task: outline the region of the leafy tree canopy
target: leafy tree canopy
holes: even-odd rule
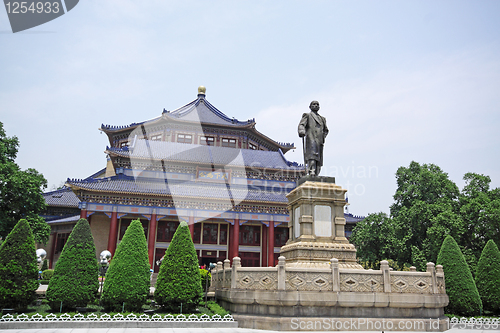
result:
[[[400,167],[396,172],[397,189],[394,196],[394,203],[390,208],[390,216],[381,213],[371,214],[354,228],[351,240],[357,247],[359,259],[372,263],[386,258],[396,260],[400,267],[415,265],[418,270],[425,270],[425,264],[430,261],[435,262],[443,240],[448,234],[457,240],[465,258],[474,273],[475,266],[487,239],[492,239],[500,244],[500,189],[490,190],[490,177],[468,172],[464,177],[466,184],[461,192],[456,185],[437,165],[412,162],[408,167]]]
[[[33,169],[22,170],[14,161],[17,155],[19,145],[19,141],[17,137],[7,137],[1,122],[0,123],[0,235],[4,238],[21,218],[26,219],[29,223],[33,232],[36,241],[42,243],[46,243],[49,237],[50,228],[43,219],[39,215],[46,207],[45,201],[42,195],[42,191],[47,187],[47,182],[43,175]]]

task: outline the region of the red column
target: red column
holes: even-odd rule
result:
[[[226,258],[231,260],[232,250],[232,241],[234,233],[234,228],[232,224],[229,224],[228,227],[229,227],[228,232],[228,245],[226,254]]]
[[[53,269],[53,264],[55,253],[55,249],[57,241],[57,233],[56,231],[53,235],[52,244],[49,259],[49,269]]]
[[[268,241],[268,264],[270,267],[274,267],[275,265],[274,252],[274,221],[269,221]]]
[[[156,214],[152,214],[149,227],[148,244],[148,249],[149,263],[151,268],[153,268],[155,249],[156,232],[157,228],[157,218]]]
[[[113,256],[116,249],[117,238],[118,234],[118,225],[117,212],[112,212],[111,220],[110,225],[108,241],[108,250]]]
[[[83,219],[87,219],[87,210],[85,209],[81,209],[80,216],[81,220],[83,217]]]
[[[194,220],[194,216],[191,216],[190,215],[188,224],[191,235],[191,238],[194,239],[194,226],[195,222]]]
[[[238,256],[239,248],[239,219],[235,219],[234,222],[233,234],[232,241],[232,254],[230,258],[232,260],[233,258]]]
[[[262,226],[262,247],[261,245],[262,253],[262,267],[267,267],[268,257],[268,253],[267,249],[268,245],[268,230],[267,226],[263,225]]]

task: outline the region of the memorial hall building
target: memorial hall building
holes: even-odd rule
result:
[[[257,130],[255,119],[241,121],[227,116],[207,101],[204,87],[200,87],[195,100],[173,111],[164,110],[157,118],[124,126],[101,125],[100,130],[108,136],[109,144],[104,151],[108,158],[106,167],[84,179],[68,179],[64,187],[44,194],[48,208],[43,216],[51,227],[50,239],[46,247],[49,264],[53,268],[73,227],[80,217],[89,220],[97,251],[109,250],[113,255],[131,220],[138,219],[142,222],[148,245],[150,265],[157,272],[159,267],[156,263],[164,254],[180,221],[187,221],[201,265],[239,256],[243,266],[275,266],[281,247],[287,242],[289,233],[289,218],[286,195],[296,186],[296,181],[305,174],[304,166],[288,160],[285,155],[295,145],[276,141]],[[350,235],[353,225],[364,218],[346,214],[346,236]]]

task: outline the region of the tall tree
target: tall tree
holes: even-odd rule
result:
[[[434,164],[421,164],[412,161],[408,167],[401,167],[397,170],[396,177],[398,187],[394,196],[395,203],[390,207],[391,215],[394,221],[397,244],[395,256],[399,264],[414,264],[420,269],[424,269],[426,261],[435,261],[437,257],[437,250],[440,246],[445,235],[449,234],[460,235],[461,231],[460,227],[461,223],[460,216],[456,213],[458,206],[459,189],[455,183],[449,179],[447,174]]]
[[[147,242],[144,234],[144,230],[139,220],[133,220],[127,229],[122,240],[119,244],[113,257],[106,275],[101,299],[105,308],[109,310],[116,310],[121,311],[123,307],[129,311],[139,311],[145,302],[150,290],[150,273]]]
[[[497,246],[493,240],[489,240],[483,250],[477,266],[476,277],[476,284],[485,310],[490,311],[496,314],[500,314],[500,252]]]
[[[188,312],[194,310],[202,298],[202,287],[200,279],[200,272],[196,252],[187,223],[183,220],[179,225],[168,248],[161,265],[157,280],[154,297],[157,303],[164,308],[174,311],[179,311],[181,304],[183,311]]]
[[[460,195],[460,215],[464,222],[464,228],[466,230],[458,242],[466,252],[467,251],[477,259],[479,258],[487,240],[491,239],[500,245],[500,189],[497,188],[490,191],[490,186],[491,180],[489,176],[473,173],[468,173],[464,175],[465,185]]]
[[[12,229],[17,222],[22,218],[26,219],[30,225],[34,235],[35,241],[42,243],[46,243],[49,237],[50,228],[43,219],[39,215],[46,207],[45,201],[42,195],[42,191],[47,187],[47,182],[43,176],[34,169],[21,170],[19,166],[15,163],[19,145],[19,141],[17,137],[7,137],[1,122],[0,123],[0,236],[5,237]]]
[[[24,310],[36,297],[36,291],[38,287],[38,270],[35,244],[31,228],[26,220],[21,219],[14,227],[0,247],[0,306]]]
[[[398,241],[395,237],[395,229],[393,224],[393,220],[384,213],[380,212],[375,214],[370,214],[364,219],[357,223],[349,240],[356,246],[357,252],[357,257],[368,263],[370,266],[374,266],[378,262],[385,259],[393,259],[394,249]]]
[[[95,299],[97,295],[98,285],[98,264],[96,256],[96,251],[89,224],[86,219],[80,219],[73,229],[64,247],[60,257],[56,264],[53,277],[51,278],[47,289],[46,296],[52,309],[55,310],[59,309],[62,301],[63,308],[68,309],[73,309],[76,307],[84,307]]]
[[[470,271],[469,267],[464,258],[458,245],[452,236],[448,235],[445,239],[438,255],[437,264],[443,266],[446,285],[446,291],[449,297],[449,304],[446,308],[447,313],[470,316],[479,315],[482,310],[482,303],[474,280]]]

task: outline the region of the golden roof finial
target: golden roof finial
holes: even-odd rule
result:
[[[206,91],[206,88],[203,86],[199,86],[198,89],[198,94],[205,95]]]

